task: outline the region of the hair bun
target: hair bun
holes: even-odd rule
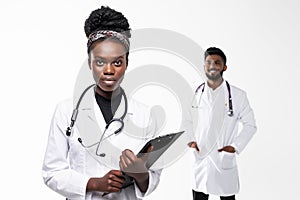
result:
[[[99,30],[110,30],[118,32],[124,32],[124,33],[129,39],[131,35],[130,33],[130,29],[131,31],[128,21],[124,15],[122,13],[110,8],[106,6],[100,6],[102,7],[91,12],[90,16],[86,19],[84,27],[85,33],[87,37],[93,32]]]

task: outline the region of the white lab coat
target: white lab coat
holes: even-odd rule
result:
[[[195,181],[194,190],[197,191],[220,196],[228,196],[236,194],[239,192],[239,185],[238,170],[236,160],[236,155],[241,153],[244,149],[256,131],[256,125],[253,112],[250,106],[245,92],[234,86],[230,85],[232,98],[234,116],[228,116],[228,91],[224,80],[220,87],[221,91],[219,91],[214,103],[209,102],[209,89],[206,83],[202,97],[200,90],[195,97],[198,107],[191,108],[191,121],[193,128],[189,130],[194,133],[194,137],[200,150],[200,154],[194,150],[195,160],[194,167]],[[218,152],[218,149],[228,145],[233,146],[237,153]]]
[[[73,108],[73,104],[72,100],[65,100],[57,105],[51,124],[45,156],[42,171],[45,184],[58,193],[69,199],[88,200],[108,199],[123,200],[132,200],[139,199],[149,194],[158,186],[161,170],[155,171],[149,170],[149,184],[147,192],[143,194],[135,184],[124,189],[117,193],[111,193],[102,198],[102,192],[86,192],[86,187],[88,180],[92,177],[101,177],[113,169],[119,169],[119,158],[123,150],[130,149],[136,154],[146,142],[148,138],[153,137],[155,132],[155,122],[151,117],[151,112],[146,106],[133,100],[129,101],[127,114],[124,120],[126,130],[134,130],[126,127],[127,122],[131,119],[137,127],[146,127],[134,137],[125,131],[123,131],[117,135],[113,135],[101,143],[99,150],[100,153],[106,153],[105,157],[96,156],[95,152],[96,146],[87,150],[77,141],[80,136],[85,144],[98,141],[104,129],[106,123],[100,110],[95,100],[93,89],[90,89],[86,94],[81,103],[79,109],[79,114],[71,135],[66,137],[65,130],[69,126]],[[124,105],[123,99],[115,116],[119,113],[123,114],[124,110],[121,105]],[[112,124],[106,133],[108,136],[114,128],[115,124]],[[147,135],[149,137],[142,137]]]

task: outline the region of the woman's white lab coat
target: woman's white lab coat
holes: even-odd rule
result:
[[[131,133],[123,131],[117,135],[113,135],[101,143],[98,153],[105,153],[105,157],[96,156],[96,144],[93,148],[86,149],[78,142],[78,138],[81,137],[85,145],[98,142],[106,124],[102,114],[95,100],[93,89],[90,89],[86,94],[80,105],[78,117],[70,137],[66,136],[65,129],[69,126],[73,108],[73,102],[70,100],[63,101],[57,105],[51,124],[48,140],[42,171],[45,184],[58,193],[69,199],[89,199],[102,199],[131,200],[139,199],[149,194],[155,189],[158,184],[161,171],[155,171],[149,170],[149,184],[147,192],[142,194],[136,184],[123,189],[117,193],[111,193],[102,198],[102,192],[86,192],[86,187],[88,180],[92,177],[102,177],[112,169],[119,169],[119,158],[123,150],[130,149],[136,154],[146,142],[147,138],[154,136],[155,130],[155,122],[151,117],[150,110],[145,106],[133,100],[129,101],[127,114],[124,120],[126,130],[134,130],[126,127],[129,121],[134,123],[135,130],[139,129],[140,133]],[[115,115],[124,113],[123,99]],[[105,135],[108,136],[115,129],[115,124],[111,124]]]
[[[236,160],[236,155],[241,153],[257,130],[253,112],[250,106],[245,92],[234,86],[230,85],[231,91],[234,115],[232,117],[228,116],[228,91],[224,80],[220,87],[222,88],[219,92],[219,99],[218,96],[213,104],[209,102],[209,89],[206,83],[203,95],[200,90],[196,96],[197,107],[192,108],[193,124],[193,129],[194,137],[200,150],[199,154],[194,150],[195,160],[194,166],[195,180],[194,190],[208,194],[212,194],[220,196],[227,196],[239,193],[239,185],[238,170]],[[229,145],[233,146],[237,153],[219,152],[217,150]],[[242,126],[238,127],[240,123]]]

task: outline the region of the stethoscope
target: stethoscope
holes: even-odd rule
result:
[[[228,105],[229,109],[227,113],[228,115],[228,116],[232,117],[233,115],[233,107],[232,102],[231,89],[229,83],[226,81],[225,80],[228,92]],[[194,99],[195,102],[195,99],[200,89],[202,88],[201,93],[200,99],[199,102],[201,101],[202,95],[204,91],[205,87],[205,83],[201,83],[203,84],[199,85],[195,92]],[[193,108],[197,108],[197,106],[192,105]]]
[[[78,139],[79,143],[85,148],[90,148],[96,145],[97,145],[96,154],[97,156],[104,157],[105,155],[105,153],[98,153],[98,150],[100,147],[101,142],[107,139],[113,135],[116,135],[121,132],[124,127],[124,119],[127,113],[128,108],[128,104],[126,95],[123,89],[120,86],[120,92],[124,99],[125,108],[123,114],[120,118],[114,118],[109,121],[106,125],[104,130],[99,141],[95,143],[88,146],[85,145],[80,137]],[[66,134],[68,136],[70,136],[74,125],[76,121],[79,111],[79,107],[82,100],[84,96],[88,90],[96,85],[97,84],[92,84],[86,88],[80,96],[80,97],[72,114],[71,118],[71,122],[69,126],[67,127]],[[118,122],[120,125],[120,127],[115,131],[109,135],[104,138],[103,138],[106,132],[109,127],[113,122]]]

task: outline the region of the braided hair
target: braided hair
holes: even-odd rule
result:
[[[90,34],[98,30],[110,30],[122,33],[126,35],[129,39],[131,37],[130,30],[131,30],[127,19],[122,13],[110,8],[106,6],[100,6],[102,7],[93,11],[92,11],[88,18],[86,19],[84,27],[86,37],[89,37]]]
[[[107,6],[100,6],[102,7],[93,11],[92,11],[88,18],[86,19],[84,27],[85,32],[87,39],[93,33],[97,31],[102,30],[112,31],[120,33],[126,37],[128,38],[128,43],[131,36],[131,32],[130,34],[131,29],[127,19],[122,13],[110,8]],[[129,48],[126,54],[126,61],[128,65]],[[92,46],[88,46],[88,54],[92,48]],[[98,41],[102,41],[105,39],[101,39]]]

